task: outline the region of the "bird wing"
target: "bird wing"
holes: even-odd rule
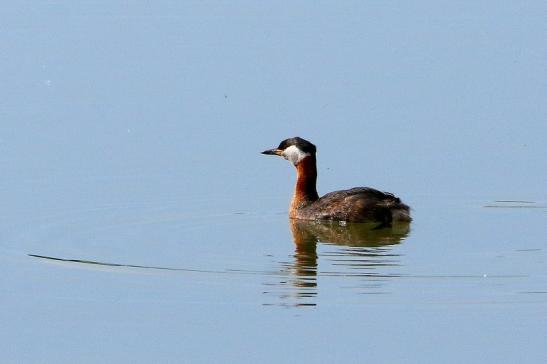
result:
[[[378,220],[383,220],[385,215],[389,212],[389,209],[401,205],[400,199],[391,194],[367,187],[357,187],[346,190],[334,191],[323,196],[314,203],[316,211],[318,211],[321,219],[327,219],[349,221],[361,221],[364,219]]]

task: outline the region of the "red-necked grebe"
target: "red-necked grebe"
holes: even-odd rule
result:
[[[351,222],[380,222],[379,227],[390,227],[392,222],[411,222],[409,207],[393,194],[384,192],[368,187],[359,187],[331,192],[319,198],[316,188],[317,173],[316,162],[316,149],[315,145],[299,137],[294,137],[281,142],[277,148],[266,150],[261,154],[282,156],[296,166],[297,174],[296,188],[290,205],[289,214],[290,218],[308,220],[329,220]]]

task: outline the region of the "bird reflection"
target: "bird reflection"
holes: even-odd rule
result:
[[[391,253],[393,245],[399,244],[408,236],[410,228],[408,223],[396,224],[389,228],[375,229],[378,224],[356,223],[342,224],[338,222],[324,221],[311,221],[290,219],[289,224],[295,245],[295,249],[292,262],[282,263],[283,270],[288,273],[289,279],[280,283],[284,288],[281,297],[284,305],[306,306],[315,305],[315,298],[318,293],[317,276],[345,277],[352,276],[375,278],[376,281],[367,283],[367,287],[377,287],[382,278],[386,279],[395,275],[378,272],[381,267],[390,267],[399,265],[398,255]],[[318,254],[318,244],[322,253]],[[319,260],[323,269],[319,270]]]
[[[410,229],[408,223],[395,224],[389,228],[376,229],[378,224],[374,223],[341,223],[334,221],[312,221],[289,219],[290,228],[294,241],[296,245],[305,244],[311,242],[319,242],[330,243],[353,247],[378,247],[400,243],[403,239],[407,237]]]

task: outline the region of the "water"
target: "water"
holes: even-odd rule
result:
[[[0,182],[0,293],[2,297],[0,344],[5,362],[198,362],[404,362],[546,362],[547,271],[546,266],[547,207],[544,136],[547,132],[545,94],[545,7],[543,3],[412,4],[325,4],[183,3],[138,4],[33,2],[5,7],[1,15],[2,65],[0,159],[4,176]],[[258,153],[295,134],[309,139],[318,146],[319,194],[363,184],[394,192],[413,208],[413,224],[386,231],[370,230],[368,226],[291,222],[286,213],[295,174],[288,162]]]

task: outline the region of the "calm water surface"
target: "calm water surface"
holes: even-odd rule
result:
[[[447,361],[473,360],[479,357],[509,362],[524,355],[532,362],[543,358],[542,339],[547,304],[545,234],[546,205],[517,202],[495,202],[443,196],[409,196],[405,199],[413,205],[415,221],[409,226],[395,226],[390,230],[372,230],[366,225],[342,225],[289,221],[286,212],[271,207],[277,204],[270,193],[234,208],[231,199],[138,200],[112,204],[96,195],[90,205],[80,209],[61,208],[45,201],[42,196],[64,196],[57,186],[30,182],[26,187],[36,192],[26,197],[37,205],[24,216],[8,216],[2,247],[3,293],[4,300],[2,340],[8,357],[17,360],[69,361],[72,356],[83,356],[87,362],[133,360],[137,351],[141,361],[170,360],[178,356],[194,361],[265,359],[274,362],[288,359],[322,361],[338,359],[356,361],[355,352],[379,361],[428,360],[431,354],[446,355]],[[138,183],[131,179],[105,179],[95,183],[107,192],[114,183]],[[336,350],[324,350],[323,343],[336,346]]]
[[[121,362],[376,363],[547,363],[547,195],[546,142],[547,131],[545,2],[407,3],[362,2],[338,4],[303,2],[293,5],[240,2],[223,3],[158,1],[153,4],[95,2],[87,3],[32,1],[4,6],[0,16],[0,79],[0,163],[3,172],[0,181],[0,345],[3,363],[117,363]],[[294,169],[285,162],[258,154],[297,134],[318,145],[319,193],[357,186],[370,186],[396,193],[414,209],[412,225],[372,231],[369,226],[290,221],[286,212],[294,182]]]

